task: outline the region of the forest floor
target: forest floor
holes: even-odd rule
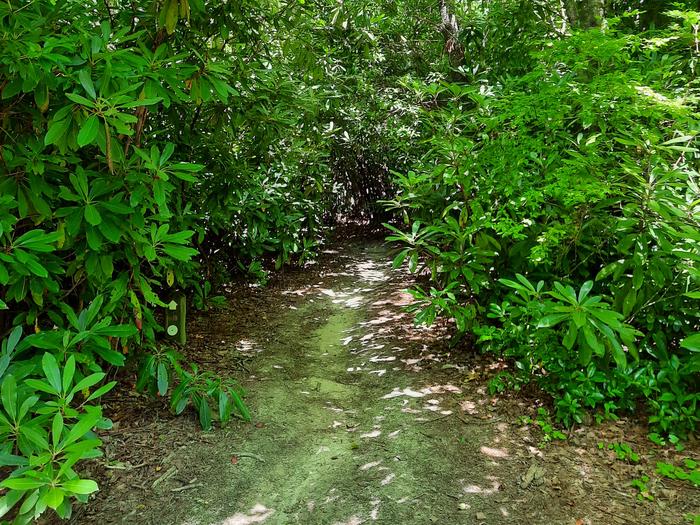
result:
[[[688,523],[686,514],[700,511],[700,492],[687,483],[655,477],[655,461],[679,462],[682,457],[699,457],[696,442],[679,453],[655,447],[646,438],[646,428],[631,420],[572,430],[566,440],[544,444],[544,433],[524,417],[536,418],[536,407],[546,402],[533,393],[488,395],[487,380],[504,364],[485,359],[467,350],[449,350],[445,327],[417,328],[405,308],[413,299],[404,291],[413,281],[405,272],[391,270],[390,253],[379,241],[346,241],[306,268],[281,274],[266,289],[241,285],[230,290],[228,306],[193,317],[189,326],[188,358],[207,368],[238,378],[248,391],[247,401],[255,418],[252,423],[236,422],[214,432],[199,431],[194,413],[172,416],[163,400],[152,400],[124,386],[107,400],[105,413],[115,421],[115,428],[104,433],[105,457],[89,465],[90,474],[100,481],[101,490],[89,504],[77,507],[72,524],[113,523],[198,525],[293,524],[345,525],[370,524],[665,524]],[[638,465],[619,461],[606,444],[626,442],[641,456]],[[654,501],[639,501],[630,482],[646,474]]]

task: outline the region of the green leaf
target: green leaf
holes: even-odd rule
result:
[[[178,19],[178,13],[179,9],[178,0],[165,0],[165,3],[162,9],[164,12],[164,18],[165,22],[164,25],[166,29],[168,34],[172,34],[174,32]]]
[[[29,270],[34,274],[38,276],[43,278],[48,277],[48,272],[45,267],[40,264],[37,260],[33,258],[29,258],[28,260],[24,261],[24,263]]]
[[[578,328],[582,328],[586,323],[587,319],[586,314],[582,311],[578,310],[574,310],[572,313],[572,319]]]
[[[219,393],[218,406],[220,423],[224,423],[230,419],[231,411],[231,405],[229,401],[228,395],[223,391]]]
[[[0,453],[0,466],[24,466],[28,465],[28,459],[24,457],[5,453]]]
[[[643,266],[639,265],[634,268],[632,282],[633,289],[638,290],[641,288],[644,283],[644,271]]]
[[[570,285],[564,286],[560,282],[555,282],[554,286],[562,297],[564,298],[564,300],[572,304],[577,304],[577,300],[575,291]]]
[[[104,219],[99,226],[100,232],[110,241],[114,243],[119,243],[121,236],[121,232],[120,228],[108,219]]]
[[[39,396],[33,395],[25,399],[22,403],[18,412],[17,419],[22,420],[28,413],[31,408],[39,401]]]
[[[62,392],[62,387],[61,374],[56,358],[49,352],[43,354],[42,363],[42,367],[45,375],[50,385],[57,392]]]
[[[157,380],[158,392],[162,397],[167,393],[169,382],[168,374],[164,363],[159,363],[157,369]]]
[[[89,108],[93,108],[95,107],[93,102],[86,98],[74,93],[66,93],[65,96],[70,100],[75,103],[85,106]]]
[[[409,271],[414,274],[417,269],[419,258],[418,252],[413,252],[410,257],[409,260]]]
[[[18,514],[22,515],[27,514],[32,510],[33,510],[39,498],[39,490],[34,490],[29,494],[27,495],[19,509]]]
[[[97,423],[102,418],[99,410],[94,410],[92,411],[81,415],[77,423],[72,427],[62,445],[65,447],[77,441],[87,434]]]
[[[102,239],[97,228],[91,227],[86,229],[86,238],[89,246],[93,251],[99,252],[102,246]]]
[[[25,496],[25,492],[16,490],[9,490],[5,495],[0,498],[0,517],[4,516]]]
[[[97,335],[122,338],[123,337],[130,337],[135,335],[138,333],[138,329],[134,325],[111,325],[93,330],[93,333]]]
[[[392,266],[392,268],[395,269],[399,268],[403,263],[409,253],[410,250],[407,248],[403,250],[393,259]]]
[[[589,364],[592,358],[592,348],[588,345],[584,344],[579,347],[579,363],[585,366]]]
[[[592,324],[608,339],[613,357],[617,365],[620,369],[624,369],[626,366],[626,356],[621,346],[619,341],[612,330],[607,325],[591,320]]]
[[[72,395],[73,394],[83,391],[82,390],[90,388],[104,379],[105,373],[101,373],[92,374],[84,378],[75,385],[71,391]]]
[[[637,300],[636,290],[630,289],[624,299],[623,304],[622,313],[626,318],[633,310]]]
[[[44,141],[45,145],[50,145],[55,143],[61,139],[66,133],[71,123],[71,118],[65,118],[58,121],[52,121],[49,126],[48,130],[45,136]]]
[[[553,327],[557,325],[569,317],[569,314],[551,314],[545,316],[541,318],[536,328],[548,328]]]
[[[75,362],[75,357],[71,355],[68,359],[65,366],[63,370],[63,374],[62,381],[63,392],[68,392],[72,383],[76,367]]]
[[[10,416],[10,419],[14,420],[17,415],[16,408],[17,410],[17,394],[16,381],[13,375],[9,374],[3,378],[0,390],[0,396],[2,399],[2,403],[6,413]]]
[[[201,428],[204,430],[209,430],[212,428],[211,415],[211,410],[206,399],[199,396],[194,396],[193,399],[194,404],[197,406]]]
[[[182,162],[172,166],[173,169],[178,171],[193,172],[198,172],[202,170],[205,166],[202,164],[193,163],[189,162]]]
[[[572,349],[576,340],[578,332],[578,326],[573,321],[569,321],[569,328],[562,342],[564,347],[570,350]]]
[[[66,481],[61,484],[61,487],[67,491],[76,494],[90,494],[99,490],[97,483],[93,480],[81,479],[77,479],[73,480]]]
[[[64,491],[59,488],[52,488],[43,496],[43,502],[50,508],[55,510],[63,503],[64,497]]]
[[[51,252],[55,250],[54,243],[58,242],[60,235],[56,232],[47,234],[42,229],[34,229],[27,232],[18,238],[13,243],[15,247],[21,247],[24,249],[36,252]]]
[[[168,142],[164,148],[159,161],[159,166],[163,166],[171,157],[175,150],[175,144]]]
[[[16,326],[12,331],[9,336],[7,340],[6,352],[12,353],[15,349],[20,340],[23,330],[21,326]]]
[[[198,250],[188,247],[171,244],[164,244],[162,248],[165,253],[171,257],[177,260],[184,261],[188,261],[194,256],[198,254]]]
[[[95,205],[89,204],[84,207],[84,216],[86,221],[93,226],[97,226],[102,222],[102,218]]]
[[[90,96],[92,99],[96,99],[96,94],[94,86],[91,78],[90,71],[84,69],[79,72],[78,77],[81,84],[85,90]]]
[[[19,249],[14,250],[14,254],[18,261],[25,266],[27,270],[36,275],[40,277],[48,277],[48,272],[45,267],[40,264],[35,256],[28,253]]]
[[[88,402],[98,398],[110,391],[116,384],[116,381],[112,381],[102,386],[93,392],[87,399]]]
[[[57,447],[62,435],[64,426],[64,422],[63,418],[60,413],[56,413],[53,420],[52,425],[52,438],[53,446]]]
[[[605,354],[605,349],[602,343],[598,339],[588,323],[583,329],[584,338],[587,343],[591,348],[597,355],[602,356]]]
[[[92,143],[97,137],[100,123],[99,118],[95,115],[91,115],[83,124],[81,127],[77,137],[77,142],[80,147],[82,147]]]
[[[607,310],[602,308],[592,308],[590,311],[591,315],[613,328],[621,327],[621,322],[622,316],[617,312],[611,310]]]
[[[35,489],[47,485],[47,481],[41,481],[33,478],[23,477],[19,477],[15,478],[9,478],[3,481],[0,485],[6,488],[17,490],[23,490],[25,491]]]
[[[125,356],[122,354],[110,348],[96,347],[95,346],[94,351],[107,362],[115,366],[123,366],[125,363]]]
[[[84,456],[88,453],[91,457],[96,451],[99,455],[99,451],[96,450],[102,443],[100,439],[95,438],[93,439],[87,439],[81,440],[72,444],[64,448],[63,452],[70,455],[77,454]]]
[[[157,104],[163,100],[162,97],[154,97],[150,98],[140,99],[120,105],[121,108],[127,108],[127,109]]]
[[[581,287],[578,296],[578,303],[582,303],[588,295],[593,287],[593,281],[588,280]]]
[[[26,385],[36,390],[47,393],[51,395],[57,395],[60,393],[46,382],[37,379],[29,378],[24,381]]]
[[[694,140],[696,136],[690,135],[683,135],[685,136],[676,137],[660,144],[662,146],[669,146],[675,144],[684,143],[688,143]]]
[[[700,333],[696,333],[687,337],[681,341],[680,346],[692,352],[700,352]]]

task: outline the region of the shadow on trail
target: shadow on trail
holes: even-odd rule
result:
[[[164,403],[123,387],[105,404],[116,426],[102,434],[106,457],[90,464],[102,488],[90,505],[77,507],[72,524],[201,525],[292,524],[315,525],[511,524],[582,525],[617,523],[683,524],[683,514],[698,508],[696,493],[677,486],[653,504],[639,505],[628,483],[656,461],[656,451],[646,451],[646,467],[615,461],[597,443],[629,441],[642,452],[647,428],[623,422],[574,429],[563,443],[542,446],[543,433],[532,420],[541,401],[537,396],[488,395],[486,381],[509,364],[499,359],[448,348],[446,328],[419,328],[405,310],[413,298],[404,291],[413,281],[405,272],[391,270],[389,251],[379,243],[349,242],[341,249],[326,252],[315,265],[279,275],[268,288],[238,287],[225,308],[196,316],[188,328],[191,335],[186,357],[204,368],[240,379],[249,391],[248,401],[255,419],[253,423],[237,423],[211,433],[199,431],[195,415],[174,417]]]
[[[268,523],[357,524],[372,521],[387,523],[453,523],[456,514],[472,507],[466,500],[487,497],[498,492],[497,466],[510,452],[493,444],[488,429],[455,416],[463,397],[460,386],[449,381],[440,369],[424,366],[441,362],[431,347],[437,337],[431,330],[414,327],[410,315],[403,310],[412,300],[404,290],[410,283],[404,273],[392,271],[387,250],[376,244],[336,254],[337,267],[296,288],[280,291],[280,305],[267,315],[278,320],[272,327],[260,326],[259,334],[246,334],[247,345],[261,348],[253,364],[250,402],[260,428],[241,435],[239,431],[225,433],[211,449],[196,451],[197,474],[207,487],[182,522],[191,525]],[[254,340],[271,330],[275,332],[267,346]],[[259,457],[262,461],[243,457],[242,452]],[[237,452],[240,457],[233,466],[230,460]]]

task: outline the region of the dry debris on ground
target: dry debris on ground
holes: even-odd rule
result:
[[[642,424],[626,420],[573,430],[566,440],[544,444],[545,437],[536,423],[537,407],[547,403],[534,393],[488,395],[487,381],[503,364],[465,350],[448,348],[445,327],[417,328],[404,308],[412,299],[404,290],[412,281],[404,272],[391,270],[389,251],[378,243],[354,243],[326,252],[317,264],[280,275],[268,288],[237,286],[228,291],[228,306],[193,317],[186,358],[219,373],[238,378],[247,389],[254,422],[237,422],[214,432],[200,432],[193,414],[174,417],[163,399],[151,399],[125,384],[106,401],[105,409],[116,425],[103,435],[106,457],[91,464],[89,474],[100,480],[101,490],[89,505],[77,508],[72,523],[115,523],[201,525],[283,524],[288,523],[353,525],[363,523],[410,524],[526,523],[531,524],[688,524],[686,514],[700,512],[700,492],[687,483],[655,477],[655,461],[679,462],[684,457],[698,458],[696,443],[690,442],[681,454],[651,445]],[[621,462],[606,445],[626,442],[639,456],[638,463]],[[641,501],[631,481],[648,474],[647,495],[655,499]]]

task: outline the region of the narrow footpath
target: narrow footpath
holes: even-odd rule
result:
[[[623,429],[614,425],[572,436],[565,444],[541,445],[542,432],[519,416],[535,414],[535,408],[520,401],[489,396],[486,388],[487,364],[464,350],[450,354],[441,330],[416,327],[405,308],[413,299],[405,290],[411,279],[404,272],[392,270],[389,250],[379,243],[368,243],[325,254],[333,263],[307,271],[281,287],[258,290],[244,311],[233,306],[192,327],[192,339],[205,338],[202,353],[213,352],[220,365],[245,358],[245,367],[234,373],[248,389],[247,401],[255,417],[252,423],[237,422],[224,429],[205,434],[196,430],[193,416],[142,421],[139,431],[149,434],[157,467],[148,464],[138,475],[151,477],[137,485],[132,475],[139,469],[114,470],[117,477],[106,481],[95,505],[77,513],[73,523],[118,523],[195,525],[298,524],[310,525],[409,524],[555,524],[682,523],[692,497],[672,508],[638,503],[628,481],[610,479],[611,464],[594,443]],[[116,461],[130,446],[131,429],[118,429],[108,443],[106,459]],[[151,481],[174,467],[178,473],[154,488]],[[635,474],[620,467],[621,480]],[[197,334],[197,328],[216,334]]]

